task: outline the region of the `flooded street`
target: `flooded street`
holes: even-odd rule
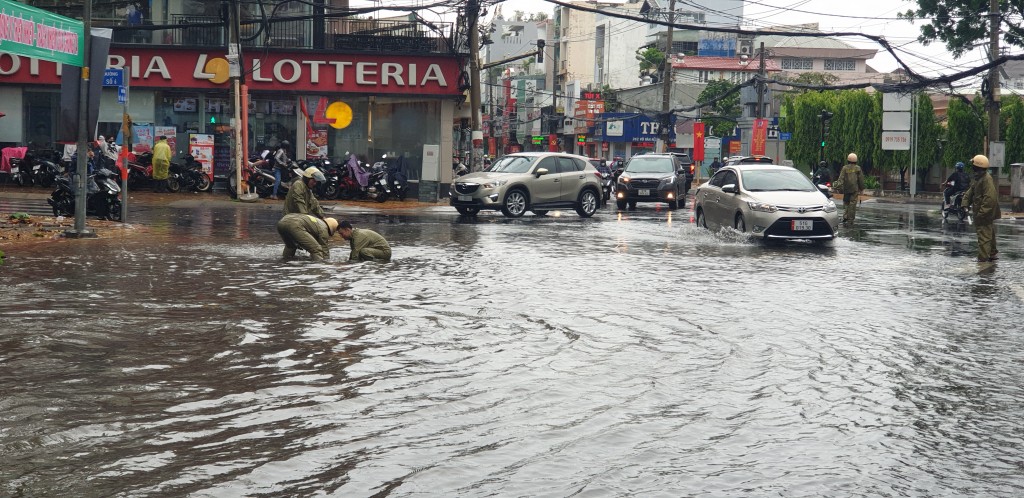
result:
[[[348,245],[335,237],[329,263],[281,262],[276,210],[233,206],[156,208],[136,205],[133,219],[149,227],[149,235],[128,240],[78,240],[8,250],[0,283],[0,496],[589,496],[1018,496],[1024,494],[1022,332],[1024,253],[1020,225],[999,224],[1000,262],[979,267],[973,226],[943,225],[934,207],[864,203],[856,227],[829,246],[765,245],[731,232],[713,233],[694,226],[689,203],[676,213],[651,205],[620,213],[606,206],[591,220],[567,211],[510,221],[492,212],[460,219],[448,207],[396,212],[354,209],[338,215],[384,235],[393,246],[393,263],[347,263]]]

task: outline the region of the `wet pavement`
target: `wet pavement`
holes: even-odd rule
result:
[[[690,209],[671,212],[651,204],[621,213],[610,207],[585,220],[568,211],[510,221],[493,212],[462,219],[445,207],[381,211],[368,204],[340,206],[337,215],[383,234],[393,245],[393,263],[346,263],[347,247],[337,238],[328,263],[282,262],[275,224],[280,206],[240,205],[195,198],[166,207],[136,202],[130,218],[147,227],[145,237],[67,241],[9,249],[0,273],[0,496],[649,496],[720,495],[1018,496],[1024,493],[1021,350],[1024,254],[1020,224],[999,224],[1001,259],[997,264],[974,264],[975,238],[970,225],[943,224],[934,206],[864,202],[858,224],[830,246],[765,245],[730,231],[715,234],[693,226]]]

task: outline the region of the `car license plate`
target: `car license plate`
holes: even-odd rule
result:
[[[652,195],[649,193],[652,192],[648,189],[641,189],[639,190],[638,191],[638,195],[641,196],[648,196]]]
[[[471,202],[472,200],[472,196],[466,195],[459,195],[457,199],[461,202]]]
[[[793,231],[809,231],[813,230],[813,220],[792,220],[792,225],[791,227]]]

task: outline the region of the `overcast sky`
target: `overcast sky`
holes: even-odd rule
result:
[[[744,15],[753,24],[743,27],[750,29],[779,24],[797,24],[818,22],[822,31],[843,32],[855,31],[885,37],[904,61],[916,71],[924,75],[949,74],[982,64],[986,61],[986,55],[980,48],[968,53],[955,61],[941,43],[934,43],[926,47],[915,41],[920,31],[919,26],[904,20],[895,19],[897,13],[916,8],[917,3],[912,1],[888,0],[757,0],[757,4],[747,1]],[[895,60],[874,43],[867,39],[843,38],[846,42],[859,47],[880,48],[879,54],[867,63],[879,71],[891,71],[898,67]],[[506,0],[502,9],[507,18],[516,10],[552,13],[555,5],[542,0]],[[702,4],[701,0],[690,0],[690,3]],[[780,7],[791,7],[787,12]]]

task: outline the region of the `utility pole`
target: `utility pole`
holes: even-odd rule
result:
[[[1000,89],[999,66],[991,68],[988,75],[989,97],[987,103],[989,107],[989,143],[1000,141],[1000,132],[999,127],[1000,119]],[[1000,19],[999,0],[989,0],[990,48],[990,61],[999,58],[999,37]]]
[[[760,64],[758,74],[758,79],[756,87],[757,93],[757,107],[755,115],[756,119],[760,119],[764,117],[763,109],[764,103],[765,88],[766,84],[764,78],[766,77],[765,60],[765,52],[764,43],[760,42],[759,58]]]
[[[471,123],[472,127],[471,134],[472,142],[470,158],[470,171],[480,171],[483,137],[481,125],[481,91],[479,53],[480,43],[478,26],[480,6],[479,0],[469,0],[467,6],[467,18],[469,34],[470,69],[471,91],[470,89]]]
[[[247,136],[243,126],[242,112],[248,112],[241,109],[243,103],[241,86],[241,76],[242,58],[240,40],[240,16],[238,0],[231,0],[228,6],[229,10],[229,40],[227,59],[229,63],[229,75],[232,80],[233,114],[232,133],[234,142],[232,162],[235,171],[236,189],[236,198],[242,199],[242,171],[244,162],[246,158],[242,143],[243,136]]]
[[[668,17],[667,42],[665,57],[665,67],[663,75],[663,89],[661,129],[659,135],[661,137],[658,141],[656,150],[660,153],[666,151],[668,139],[670,135],[671,117],[669,113],[671,109],[671,92],[673,81],[673,70],[671,61],[673,50],[673,41],[674,30],[673,30],[675,7],[675,0],[670,0]]]
[[[83,34],[84,64],[81,70],[81,77],[79,91],[79,104],[78,113],[79,125],[77,149],[77,175],[75,179],[76,188],[74,229],[66,231],[65,235],[74,238],[87,238],[96,237],[95,232],[86,228],[88,157],[89,146],[88,113],[88,104],[90,80],[90,68],[92,0],[85,0],[83,11],[83,18],[84,30]]]

